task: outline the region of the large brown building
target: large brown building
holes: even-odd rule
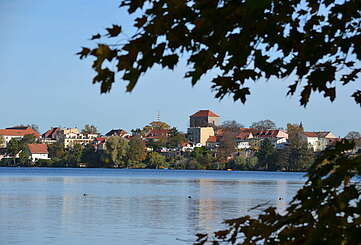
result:
[[[219,123],[219,116],[211,111],[209,110],[201,110],[190,116],[190,127],[207,127],[215,125],[216,127]]]

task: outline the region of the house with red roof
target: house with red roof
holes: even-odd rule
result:
[[[4,147],[6,147],[7,143],[12,139],[14,138],[18,139],[22,139],[25,135],[33,135],[37,138],[40,138],[40,134],[32,128],[30,127],[11,127],[13,128],[0,129],[0,136],[4,137],[5,143]]]
[[[322,131],[320,132],[304,132],[303,137],[304,142],[306,142],[307,143],[309,147],[313,149],[313,151],[317,152],[325,150],[327,146],[334,144],[334,143],[337,139],[337,137],[329,131]]]
[[[122,129],[113,129],[111,130],[107,133],[104,135],[107,137],[116,136],[120,136],[126,138],[130,136],[130,134],[126,131]]]
[[[250,141],[254,138],[252,132],[250,131],[244,130],[243,131],[241,127],[238,132],[235,134],[236,148],[239,149],[249,149],[250,147]],[[218,129],[215,136],[209,136],[206,145],[209,148],[215,148],[219,147],[219,146],[224,134],[224,129]]]
[[[221,136],[218,136],[213,135],[209,136],[209,137],[206,142],[206,147],[209,148],[213,149],[219,147],[220,143]]]
[[[190,127],[204,127],[215,126],[219,125],[219,120],[220,116],[209,110],[199,110],[199,111],[190,116]]]
[[[61,128],[57,127],[54,127],[47,131],[43,134],[42,133],[41,142],[44,143],[49,144],[56,143],[61,138],[60,134],[61,132]]]
[[[169,131],[171,130],[166,129],[154,128],[149,131],[145,133],[144,140],[147,142],[154,142],[158,141],[163,138],[165,138],[169,136]]]
[[[107,138],[105,137],[96,137],[94,140],[93,144],[95,148],[97,151],[100,150],[105,150],[106,148],[106,142]]]
[[[40,159],[49,159],[48,154],[48,149],[46,144],[28,144],[27,147],[31,157],[32,161],[34,162]]]

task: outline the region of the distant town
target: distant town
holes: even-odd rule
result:
[[[186,133],[179,132],[176,128],[158,119],[141,128],[133,129],[129,132],[118,128],[109,130],[105,135],[100,134],[94,125],[85,125],[83,129],[54,127],[41,134],[35,125],[19,125],[0,130],[0,166],[77,167],[133,168],[193,169],[244,170],[301,171],[311,165],[317,154],[343,140],[343,138],[336,137],[331,131],[316,132],[312,131],[305,131],[301,122],[297,124],[288,123],[286,129],[280,129],[270,120],[255,122],[248,128],[235,121],[226,121],[220,124],[220,116],[210,110],[201,110],[189,116],[189,127]],[[359,132],[352,131],[344,137],[355,141],[355,149],[349,154],[361,154],[361,137]]]

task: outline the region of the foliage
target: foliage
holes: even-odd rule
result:
[[[253,218],[246,216],[234,219],[224,221],[228,228],[214,233],[214,236],[206,234],[197,234],[198,239],[196,244],[204,244],[208,242],[214,244],[222,244],[226,242],[232,244],[353,244],[360,244],[361,240],[360,236],[361,230],[360,219],[361,221],[361,207],[359,179],[361,172],[361,156],[351,157],[346,153],[354,147],[354,143],[345,141],[341,143],[338,141],[335,148],[326,150],[315,162],[309,170],[307,175],[308,179],[305,185],[298,192],[291,202],[285,214],[278,213],[275,207],[268,207],[259,217]]]
[[[361,59],[361,50],[360,17],[361,2],[354,0],[336,1],[324,0],[258,1],[240,0],[223,0],[210,2],[185,0],[174,1],[122,0],[120,6],[127,9],[129,14],[135,14],[134,26],[137,32],[128,39],[122,43],[110,40],[108,45],[103,40],[93,49],[85,47],[78,53],[81,59],[90,55],[95,58],[92,67],[96,73],[92,83],[101,83],[101,93],[108,92],[115,81],[116,73],[122,74],[120,79],[128,82],[127,91],[132,91],[141,75],[157,64],[165,68],[173,69],[178,64],[180,55],[188,57],[187,62],[192,68],[184,76],[190,78],[193,85],[210,70],[220,70],[212,80],[217,99],[229,94],[233,95],[233,99],[245,102],[250,90],[246,83],[251,80],[256,81],[263,77],[267,79],[274,77],[281,79],[290,77],[289,94],[293,95],[298,87],[302,87],[300,105],[306,105],[312,92],[320,92],[332,101],[336,98],[336,88],[332,85],[339,77],[343,85],[356,81],[361,71],[360,65],[357,61]],[[122,28],[118,24],[106,29],[106,34],[96,34],[90,39],[109,38],[121,38]],[[361,103],[361,90],[356,90],[352,95],[357,103]]]
[[[1,134],[0,137],[0,148],[2,148],[5,144],[6,143],[5,139]]]
[[[30,156],[28,152],[29,151],[24,151],[24,150],[20,152],[19,155],[19,163],[23,166],[29,166],[31,165],[31,161]]]
[[[81,133],[84,134],[98,134],[98,130],[96,126],[87,124],[83,127],[85,128],[81,130]]]
[[[22,145],[20,140],[15,138],[13,138],[8,142],[7,147],[7,154],[13,158],[13,163],[15,166],[15,159],[17,154],[23,149],[23,145]]]
[[[238,130],[241,128],[244,128],[244,125],[234,120],[226,120],[228,121],[224,121],[219,127],[218,125],[218,128],[225,129],[229,129],[233,131]]]
[[[169,124],[168,124],[164,122],[158,121],[154,121],[150,123],[150,126],[154,128],[155,129],[166,129],[166,130],[170,129],[170,128]]]
[[[271,130],[276,129],[276,125],[273,121],[269,120],[260,120],[262,121],[254,122],[252,123],[251,128],[255,129],[256,130]]]
[[[55,158],[60,159],[65,158],[66,153],[65,151],[64,144],[63,144],[59,142],[55,142],[57,143],[49,144],[48,143],[48,148],[49,158]]]
[[[21,143],[25,145],[30,144],[32,144],[36,142],[36,137],[32,134],[26,134],[28,135],[23,135],[25,136],[21,139]]]
[[[187,142],[186,136],[184,134],[178,133],[174,135],[170,135],[172,136],[168,137],[167,142],[167,147],[171,148],[175,148],[178,147],[182,144],[186,142]]]
[[[167,162],[166,164],[165,158],[164,156],[156,152],[152,152],[148,154],[148,166],[151,168],[159,169],[161,167],[167,167]]]
[[[226,162],[229,157],[235,152],[236,146],[236,139],[237,131],[235,131],[231,128],[225,128],[224,131],[223,135],[220,140],[220,144],[218,149],[219,157],[221,161]]]
[[[288,141],[293,148],[300,148],[305,142],[304,138],[303,140],[304,135],[304,131],[303,127],[300,126],[295,124],[287,124]]]
[[[344,137],[347,139],[352,140],[356,140],[361,138],[361,136],[360,132],[355,131],[351,131]]]
[[[129,142],[129,148],[127,153],[128,157],[129,160],[135,162],[140,162],[146,159],[147,154],[146,147],[146,146],[144,142],[140,136],[135,136],[131,138]]]
[[[126,163],[129,146],[128,141],[122,137],[118,136],[110,136],[106,142],[106,148],[105,152],[109,155],[111,160],[113,163],[114,167],[124,167]],[[106,161],[108,160],[103,159]]]
[[[170,128],[170,127],[167,123],[159,121],[154,121],[150,123],[148,124],[150,125],[146,125],[142,130],[144,134],[145,134],[151,131],[152,130],[156,129],[161,130],[169,130]]]
[[[258,157],[258,163],[261,169],[269,169],[269,165],[273,162],[274,162],[274,156],[275,148],[271,140],[267,138],[261,142],[261,143],[259,151],[256,154],[257,159]]]
[[[93,168],[98,167],[103,167],[101,163],[102,163],[101,158],[102,153],[101,152],[97,152],[92,144],[87,144],[84,148],[81,158],[81,162],[86,163],[86,166],[89,167]]]
[[[70,167],[78,167],[80,162],[81,162],[81,159],[83,151],[83,146],[79,144],[75,144],[70,148],[69,148],[66,156],[67,166]]]

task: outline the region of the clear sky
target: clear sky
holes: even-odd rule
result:
[[[130,94],[125,92],[124,87],[125,83],[119,82],[109,94],[100,95],[99,86],[91,83],[93,73],[90,67],[90,61],[80,61],[75,53],[80,51],[80,47],[93,45],[88,39],[94,34],[100,32],[114,23],[121,24],[126,31],[131,24],[131,19],[126,12],[117,8],[120,1],[110,0],[71,0],[65,1],[35,0],[0,0],[0,28],[1,32],[0,47],[0,129],[21,123],[25,124],[32,123],[39,125],[41,133],[53,126],[74,127],[82,128],[87,123],[96,125],[103,134],[113,128],[131,129],[144,126],[155,119],[159,110],[161,119],[182,131],[186,131],[189,115],[200,109],[209,109],[220,115],[222,120],[235,120],[248,127],[252,122],[264,119],[271,119],[280,127],[285,127],[288,122],[298,123],[302,120],[305,130],[331,130],[338,136],[343,136],[351,130],[361,131],[361,110],[349,95],[355,90],[357,83],[338,89],[336,102],[332,103],[325,99],[319,94],[313,95],[307,108],[299,107],[298,96],[286,97],[288,80],[279,80],[261,81],[251,85],[251,95],[245,105],[234,101],[229,97],[220,101],[214,98],[214,94],[210,88],[209,76],[204,77],[193,89],[189,80],[182,79],[187,67],[182,63],[173,71],[156,68],[141,78],[134,91]]]

